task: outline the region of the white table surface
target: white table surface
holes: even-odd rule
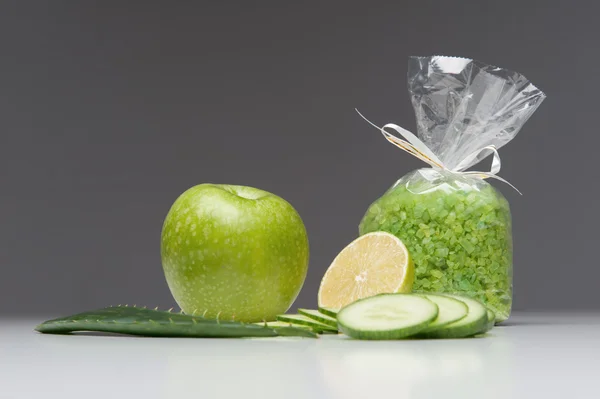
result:
[[[496,327],[485,339],[402,341],[358,341],[329,336],[318,339],[284,338],[240,339],[184,339],[81,335],[71,336],[44,335],[31,330],[40,320],[0,319],[0,398],[103,398],[200,398],[204,399],[223,398],[397,398],[401,399],[428,398],[453,399],[528,398],[600,398],[600,314],[529,314],[514,314],[508,326]]]

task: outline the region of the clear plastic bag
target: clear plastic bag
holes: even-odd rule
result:
[[[409,90],[417,118],[418,138],[396,125],[385,125],[382,132],[390,142],[429,163],[432,167],[410,172],[399,180],[369,207],[359,226],[360,235],[374,231],[387,231],[399,237],[408,247],[416,268],[414,291],[445,292],[467,295],[480,300],[496,313],[498,322],[509,317],[512,304],[512,234],[509,204],[501,193],[483,179],[494,178],[504,181],[496,175],[500,168],[500,160],[496,150],[512,139],[546,96],[520,74],[464,58],[435,56],[431,57],[410,57],[408,74]],[[491,154],[495,155],[490,172],[464,171]],[[385,130],[390,126],[407,140],[398,139]]]

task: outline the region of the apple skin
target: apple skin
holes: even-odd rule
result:
[[[161,240],[161,253],[163,268],[168,285],[175,300],[184,312],[222,320],[235,320],[247,322],[271,321],[279,314],[286,312],[295,300],[302,287],[307,273],[309,257],[308,237],[302,219],[290,203],[275,195],[256,188],[232,185],[200,184],[185,191],[173,204],[164,222]]]

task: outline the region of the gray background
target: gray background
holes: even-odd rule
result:
[[[7,1],[0,3],[0,313],[63,314],[116,303],[174,306],[160,265],[159,238],[164,216],[179,193],[201,182],[244,184],[271,191],[289,200],[303,216],[311,241],[310,272],[296,305],[315,306],[319,280],[336,253],[357,235],[357,225],[368,205],[403,174],[424,164],[391,146],[353,112],[356,106],[378,123],[395,122],[411,130],[416,126],[406,89],[406,68],[408,55],[448,54],[470,57],[522,72],[549,95],[515,140],[502,149],[503,176],[523,191],[522,197],[503,184],[495,184],[510,200],[515,223],[515,309],[599,309],[597,227],[599,223],[597,177],[599,62],[599,6],[584,2],[473,1],[455,2],[399,1],[381,2],[123,2]]]

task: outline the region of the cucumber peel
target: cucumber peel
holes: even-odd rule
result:
[[[468,314],[460,320],[454,322],[434,330],[425,332],[420,335],[424,338],[463,338],[472,336],[482,332],[485,330],[488,324],[488,311],[486,307],[478,301],[471,298],[455,295],[443,294],[463,302],[468,306]]]
[[[296,314],[283,314],[276,316],[277,320],[285,322],[290,323],[295,326],[299,325],[311,327],[314,331],[319,333],[326,332],[332,332],[337,333],[337,329],[325,324],[319,322],[304,315]]]
[[[316,321],[331,327],[337,330],[338,328],[338,324],[336,319],[326,315],[316,310],[299,308],[298,311],[299,314],[304,315]]]
[[[326,307],[319,307],[318,310],[321,313],[332,318],[337,319],[337,315],[339,311],[339,309],[337,309]]]
[[[485,329],[481,332],[484,333],[485,333],[489,331],[494,327],[496,319],[495,313],[491,310],[488,308],[487,310],[488,322]]]
[[[468,312],[468,306],[463,301],[447,296],[435,294],[418,294],[434,302],[438,307],[439,311],[438,316],[422,333],[433,331],[441,328],[459,320],[467,316]]]

